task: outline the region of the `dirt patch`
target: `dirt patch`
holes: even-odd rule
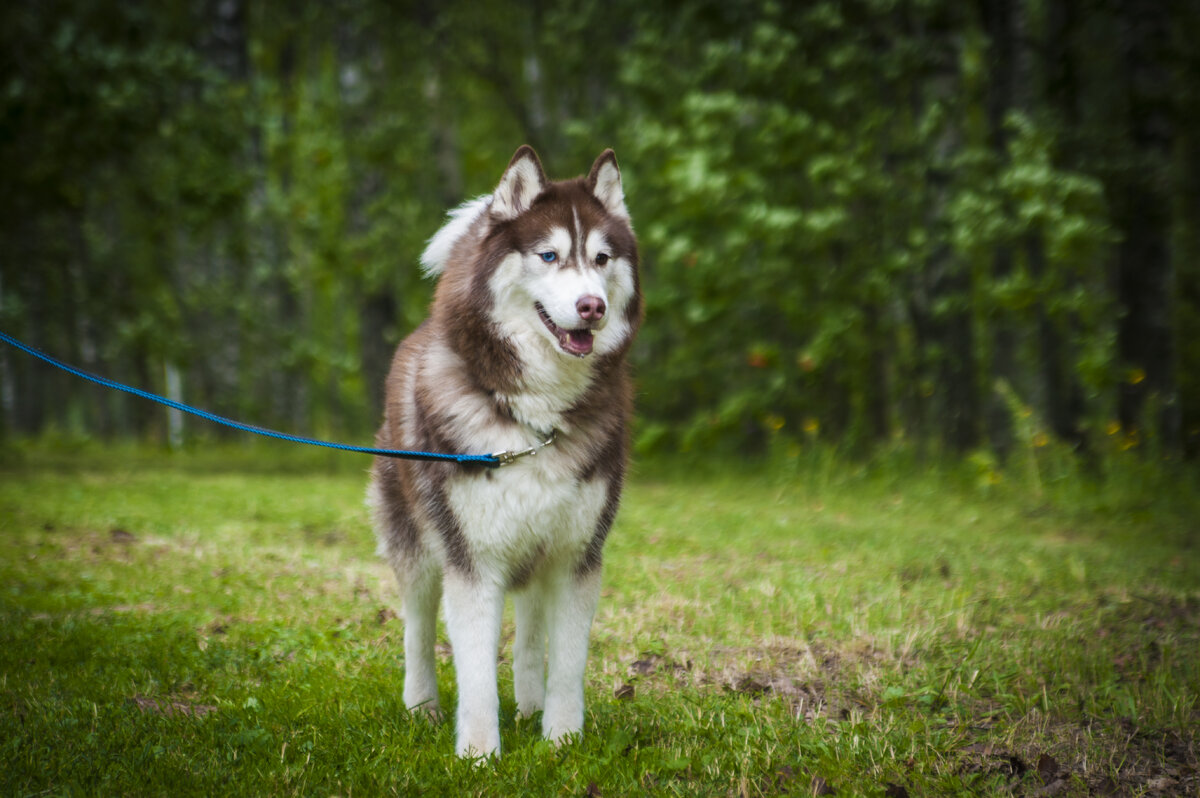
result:
[[[971,779],[994,785],[1003,790],[1034,796],[1075,795],[1086,789],[1086,794],[1100,796],[1168,796],[1197,794],[1200,784],[1194,738],[1187,740],[1176,734],[1159,740],[1139,739],[1140,735],[1122,739],[1120,733],[1098,736],[1095,730],[1088,732],[1091,757],[1099,750],[1109,754],[1108,761],[1095,762],[1086,756],[1079,742],[1079,730],[1064,724],[1046,728],[1040,735],[1060,753],[1056,756],[1031,744],[1016,740],[1012,746],[980,742],[962,747],[957,753],[957,772]]]
[[[1200,740],[1194,731],[1138,729],[1128,719],[1096,718],[1081,721],[1041,715],[1035,708],[1027,717],[1013,717],[1001,707],[979,702],[968,711],[969,725],[932,707],[923,708],[911,695],[897,699],[877,685],[876,674],[904,665],[867,644],[838,650],[816,643],[742,648],[712,648],[702,657],[683,652],[644,651],[624,663],[624,674],[613,693],[618,700],[677,689],[718,690],[758,703],[783,702],[799,723],[873,718],[891,712],[921,712],[945,725],[948,740],[959,741],[941,755],[942,766],[981,787],[1027,796],[1122,795],[1168,796],[1200,794]],[[1192,616],[1192,605],[1168,607],[1167,614]],[[906,794],[903,785],[889,783],[890,794]],[[1200,729],[1200,714],[1194,727]]]
[[[873,669],[879,665],[877,652],[864,650],[859,658],[853,659],[818,644],[798,645],[782,643],[774,646],[738,648],[713,646],[701,657],[693,658],[689,652],[674,654],[644,651],[625,666],[625,678],[614,693],[622,698],[632,697],[636,686],[649,693],[680,689],[720,690],[759,701],[772,700],[786,702],[797,721],[812,722],[817,719],[846,720],[854,710],[863,710],[875,703],[839,686],[862,684],[861,668],[867,663]]]
[[[152,698],[140,695],[136,695],[127,700],[144,714],[153,714],[168,717],[186,716],[200,718],[216,711],[217,707],[213,705],[201,704],[175,698]]]

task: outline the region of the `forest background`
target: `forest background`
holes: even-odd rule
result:
[[[416,262],[449,207],[492,188],[517,145],[533,143],[553,178],[582,173],[603,147],[616,148],[640,242],[648,318],[636,348],[639,452],[752,452],[792,458],[822,442],[856,455],[893,447],[935,455],[968,453],[988,470],[1017,451],[1046,447],[1090,457],[1133,449],[1174,461],[1200,454],[1200,42],[1200,5],[1182,0],[862,0],[842,2],[411,2],[249,3],[239,0],[148,3],[17,1],[0,8],[0,329],[89,370],[241,419],[298,433],[368,439],[380,415],[380,390],[393,346],[423,319],[432,289]],[[0,347],[0,427],[8,438],[54,434],[167,440],[168,421],[160,407],[85,383]]]

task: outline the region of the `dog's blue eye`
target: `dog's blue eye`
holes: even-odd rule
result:
[[[539,253],[542,260],[547,263],[553,263],[557,258],[557,254],[552,251]]]

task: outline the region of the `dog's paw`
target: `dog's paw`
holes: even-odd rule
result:
[[[445,720],[445,715],[436,699],[434,699],[412,706],[408,707],[408,711],[414,716],[423,718],[432,723],[439,724]]]
[[[460,737],[456,744],[456,754],[461,758],[472,760],[473,764],[479,765],[494,757],[498,757],[500,753],[500,744],[498,732],[494,735],[478,735],[479,739],[464,739]]]
[[[550,700],[542,720],[543,737],[558,747],[582,736],[584,716],[582,702],[569,701],[565,702]]]
[[[582,730],[577,728],[572,730],[564,729],[560,730],[550,729],[544,729],[543,734],[544,739],[556,748],[558,748],[578,742],[582,737]]]
[[[543,712],[544,707],[541,703],[529,702],[522,703],[518,701],[517,713],[517,717],[522,720],[527,720],[532,719],[539,714]]]

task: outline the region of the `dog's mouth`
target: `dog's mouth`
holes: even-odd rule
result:
[[[595,331],[588,328],[569,330],[559,327],[551,318],[541,303],[537,302],[535,307],[543,323],[556,339],[561,349],[567,353],[582,358],[591,353],[593,348]]]

